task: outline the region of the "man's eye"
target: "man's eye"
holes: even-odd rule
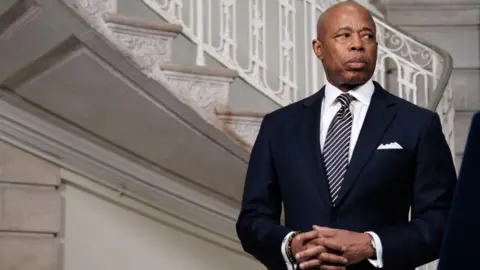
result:
[[[339,38],[346,38],[350,37],[350,34],[349,33],[346,33],[338,35]]]
[[[365,34],[364,36],[368,39],[374,39],[375,36],[372,34]]]

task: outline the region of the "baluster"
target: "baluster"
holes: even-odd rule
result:
[[[318,70],[318,60],[314,54],[311,58],[312,58],[311,64],[312,72],[312,91],[316,91],[319,90],[318,75],[319,77]],[[316,13],[317,9],[315,2],[316,1],[310,1],[310,2],[312,6],[310,10],[311,20],[311,37],[315,39],[317,35],[316,31],[317,25],[317,17]]]
[[[438,68],[439,61],[438,60],[438,56],[436,53],[432,53],[432,90],[436,88],[437,84],[439,71]]]
[[[172,16],[173,22],[173,23],[177,23],[181,24],[184,23],[183,20],[183,16],[182,12],[183,8],[183,0],[167,0],[168,8],[168,13]]]
[[[196,12],[197,36],[198,41],[197,39],[198,44],[197,45],[197,49],[196,64],[200,66],[204,66],[205,64],[204,49],[204,31],[203,33],[204,27],[203,22],[204,17],[203,10],[203,0],[197,0]]]
[[[416,89],[416,87],[413,83],[412,81],[413,77],[412,78],[413,73],[413,69],[408,66],[404,65],[406,66],[403,66],[401,71],[399,83],[404,86],[404,93],[405,91],[403,98],[415,104],[417,104],[417,100],[415,95],[414,94],[414,89]]]
[[[282,94],[284,99],[295,101],[296,97],[296,70],[295,47],[295,13],[294,2],[291,0],[279,0],[279,19],[280,23],[279,32],[279,43],[281,47],[279,51],[280,63],[280,71],[279,75],[280,83],[280,94]]]
[[[252,51],[250,56],[251,66],[251,74],[254,80],[264,88],[265,86],[263,79],[266,65],[264,60],[266,48],[265,45],[266,43],[265,38],[266,40],[264,25],[265,0],[263,0],[262,11],[260,8],[259,0],[250,0],[250,6],[253,17],[251,23],[251,30],[253,45],[251,49]]]
[[[304,29],[304,39],[305,41],[303,49],[305,51],[304,56],[304,64],[305,68],[304,75],[304,80],[305,84],[304,85],[305,89],[304,90],[304,94],[305,96],[309,96],[313,91],[313,87],[309,86],[311,81],[309,75],[310,72],[308,68],[309,59],[311,59],[311,51],[306,48],[310,48],[310,44],[308,36],[308,16],[307,7],[309,2],[308,0],[304,0],[303,3],[303,15],[304,13],[303,19],[304,25],[303,23]]]
[[[208,23],[207,27],[208,31],[207,36],[207,41],[209,46],[213,46],[212,33],[213,32],[212,25],[213,10],[212,7],[212,0],[207,0],[208,19]]]
[[[189,17],[188,24],[185,21],[185,24],[189,25],[190,28],[194,29],[193,25],[195,24],[195,11],[194,13],[195,7],[195,0],[190,0],[189,3],[189,8],[185,10],[188,12]],[[196,3],[199,4],[204,4],[202,3]],[[184,11],[179,11],[182,12]]]
[[[236,0],[221,0],[221,7],[220,26],[221,32],[219,53],[228,61],[233,64],[239,66],[236,60],[236,38],[235,40],[236,32],[236,16]]]

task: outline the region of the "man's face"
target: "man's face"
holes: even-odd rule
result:
[[[377,54],[377,43],[374,23],[368,13],[363,10],[350,6],[344,6],[331,11],[325,18],[319,33],[319,40],[313,40],[313,49],[316,55],[323,63],[327,75],[332,84],[341,85],[356,85],[366,83],[372,76],[375,69]]]

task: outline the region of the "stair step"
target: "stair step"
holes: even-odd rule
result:
[[[226,107],[218,106],[215,108],[215,112],[219,120],[221,120],[223,130],[229,135],[236,141],[249,151],[250,151],[255,141],[259,131],[262,120],[266,113],[244,110],[239,110],[233,109]]]
[[[161,63],[170,62],[172,55],[172,40],[182,31],[182,27],[179,25],[155,21],[146,20],[120,15],[107,13],[103,16],[105,21],[118,41],[122,43],[132,54],[142,58],[142,61],[145,61],[147,66],[155,66]]]
[[[181,65],[180,64],[167,63],[159,65],[168,82],[172,87],[171,89],[179,100],[193,108],[209,122],[215,125],[220,124],[216,116],[215,111],[215,106],[226,106],[228,102],[230,83],[237,77],[238,73],[232,70],[224,68],[213,68],[201,66]]]
[[[170,72],[187,73],[195,75],[200,75],[219,78],[234,78],[238,76],[238,72],[227,68],[215,68],[204,66],[190,65],[186,65],[170,63],[161,64],[161,69]]]

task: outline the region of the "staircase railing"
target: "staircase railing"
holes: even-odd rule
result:
[[[434,65],[438,66],[433,70],[432,76],[434,84],[433,90],[429,96],[427,96],[427,102],[423,105],[430,110],[435,111],[439,114],[442,124],[443,132],[448,142],[453,156],[455,156],[454,141],[454,119],[455,113],[453,105],[453,93],[449,83],[451,74],[453,69],[453,61],[452,57],[448,52],[432,43],[414,36],[394,26],[390,25],[374,14],[372,14],[378,27],[379,26],[386,25],[399,34],[406,37],[417,44],[421,44],[424,48],[428,48],[430,51],[435,53],[436,61],[439,61]],[[409,100],[417,104],[418,104],[418,100]]]
[[[318,16],[330,5],[340,0],[204,0],[141,0],[148,6],[169,22],[181,25],[185,36],[196,44],[196,65],[205,65],[207,55],[229,68],[237,71],[241,78],[267,97],[283,106],[312,94],[320,88],[326,80],[322,65],[311,51],[311,41],[316,35],[316,25]],[[441,118],[445,135],[454,154],[453,120],[454,116],[452,91],[448,84],[452,68],[452,58],[446,51],[424,40],[419,39],[389,24],[381,18],[374,15],[377,31],[378,49],[377,68],[373,78],[395,94],[418,105],[438,112]],[[116,11],[117,0],[77,0],[92,14],[100,14]],[[104,23],[100,23],[100,30],[107,27]],[[148,72],[154,74],[159,72]]]
[[[141,0],[169,22],[182,25],[184,34],[196,45],[196,65],[205,65],[206,54],[229,68],[238,71],[240,77],[270,99],[283,106],[307,96],[318,90],[326,81],[321,63],[316,59],[311,50],[311,41],[316,35],[316,25],[318,16],[327,8],[337,0],[201,0]],[[452,68],[452,60],[450,55],[433,44],[416,38],[405,32],[389,24],[378,16],[374,16],[377,27],[379,47],[377,66],[374,78],[393,93],[416,104],[440,112],[446,135],[453,150],[453,112],[451,94],[448,83]]]

